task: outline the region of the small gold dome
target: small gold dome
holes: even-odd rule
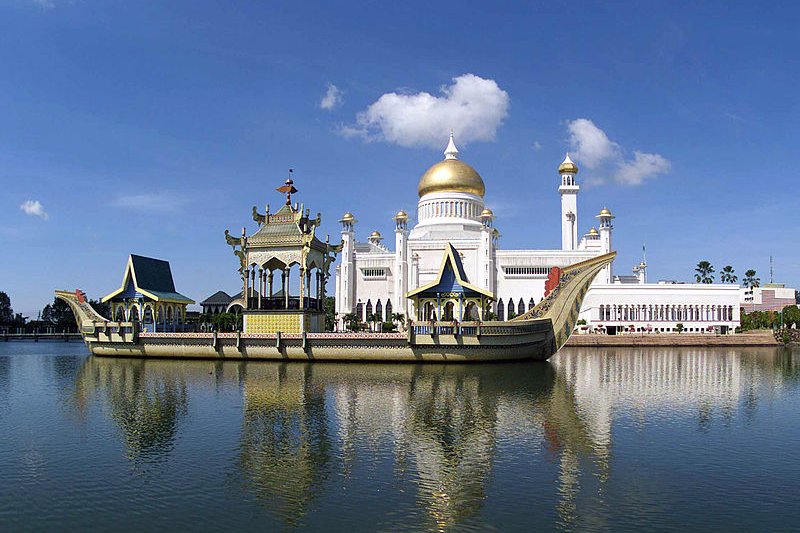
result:
[[[489,208],[485,208],[481,213],[481,217],[493,217],[493,213]]]
[[[394,219],[399,220],[406,220],[408,219],[408,215],[405,211],[401,210],[399,211],[398,211],[394,218]]]
[[[482,197],[485,193],[485,186],[483,180],[476,170],[469,165],[457,159],[446,159],[431,166],[422,176],[418,185],[418,195],[421,197],[427,194],[438,192],[460,192],[473,194]]]
[[[594,227],[592,227],[587,234],[587,235],[591,236],[595,236],[599,235],[598,230]]]
[[[369,239],[382,239],[382,235],[376,230],[377,231],[373,231],[370,236]]]
[[[599,216],[613,216],[611,212],[608,208],[605,207],[600,211]]]
[[[354,221],[354,216],[352,213],[348,212],[346,212],[343,216],[340,222],[349,222]]]
[[[565,173],[576,174],[578,173],[578,169],[577,165],[573,162],[567,153],[565,158],[563,162],[559,165],[558,172],[562,174]]]

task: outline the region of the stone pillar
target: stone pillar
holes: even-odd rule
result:
[[[269,270],[267,276],[268,284],[268,288],[269,298],[273,298],[273,274],[272,270]]]
[[[285,309],[289,309],[289,287],[290,267],[286,267],[283,272],[283,276],[282,281],[284,296],[284,301]]]
[[[258,289],[258,309],[261,309],[262,305],[262,295],[264,294],[263,279],[263,270],[260,266],[258,269],[258,276],[259,280]]]

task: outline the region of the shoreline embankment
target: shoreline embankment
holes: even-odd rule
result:
[[[661,346],[665,347],[680,346],[723,346],[727,347],[750,346],[780,346],[772,331],[755,331],[736,334],[721,335],[707,334],[669,333],[662,334],[644,333],[637,333],[617,335],[573,334],[565,345],[569,347],[588,347]]]

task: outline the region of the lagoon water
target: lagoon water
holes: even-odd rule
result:
[[[88,356],[82,343],[0,343],[0,530],[157,530],[485,531],[798,530],[800,519],[800,349],[565,349],[548,363],[454,366],[115,360]]]

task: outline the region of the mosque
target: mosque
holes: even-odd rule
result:
[[[530,309],[544,297],[548,275],[553,267],[564,267],[611,251],[614,214],[605,206],[595,215],[596,225],[579,237],[577,165],[567,155],[558,168],[561,209],[561,250],[504,250],[499,247],[499,230],[495,227],[493,212],[484,204],[485,184],[478,171],[460,159],[452,132],[443,159],[426,170],[419,179],[416,224],[410,227],[410,215],[401,209],[394,217],[394,250],[390,250],[379,231],[373,231],[365,242],[356,241],[356,216],[349,211],[341,217],[342,237],[341,261],[335,270],[336,286],[335,300],[338,327],[344,330],[346,314],[355,313],[361,321],[389,321],[396,312],[416,320],[451,320],[458,317],[455,298],[436,306],[416,308],[414,299],[406,297],[415,289],[434,282],[441,276],[442,258],[450,246],[457,252],[466,280],[492,297],[490,308],[497,320],[507,320]],[[589,329],[613,333],[620,331],[674,331],[678,321],[689,331],[704,332],[708,331],[727,332],[739,325],[739,299],[737,286],[682,284],[646,284],[647,263],[643,260],[634,270],[633,275],[615,276],[610,264],[598,275],[584,302],[581,314]],[[479,307],[473,307],[463,320],[485,320]]]

